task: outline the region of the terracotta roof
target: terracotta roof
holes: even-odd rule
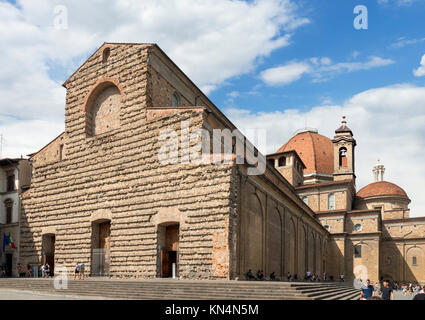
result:
[[[284,152],[292,150],[296,151],[306,166],[304,173],[307,174],[317,172],[333,174],[334,168],[333,144],[330,139],[315,132],[309,131],[305,131],[297,134],[288,141],[285,145],[280,148],[277,152]]]
[[[408,197],[406,193],[403,189],[396,185],[392,183],[384,181],[372,183],[363,188],[358,192],[356,196],[363,199],[372,197],[385,196],[395,196],[404,197],[408,199]]]

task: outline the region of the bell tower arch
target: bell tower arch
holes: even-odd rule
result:
[[[344,115],[341,127],[336,130],[334,139],[332,140],[334,149],[334,181],[349,180],[355,180],[355,153],[356,141],[353,137],[353,134],[350,128],[348,128],[346,118]]]

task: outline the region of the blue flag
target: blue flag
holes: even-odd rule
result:
[[[8,238],[4,232],[3,243],[3,253],[5,252],[5,248],[8,243]]]

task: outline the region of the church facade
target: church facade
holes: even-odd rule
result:
[[[23,193],[20,223],[19,264],[40,265],[47,262],[53,268],[63,266],[71,273],[76,263],[84,263],[89,275],[122,278],[156,278],[176,276],[185,279],[244,279],[248,270],[261,270],[283,277],[288,273],[302,278],[307,271],[322,276],[325,272],[336,279],[343,273],[348,280],[362,273],[375,280],[383,276],[393,279],[424,282],[425,218],[409,218],[409,199],[402,189],[383,180],[383,167],[376,166],[376,182],[356,193],[354,160],[356,142],[345,120],[332,141],[309,129],[297,134],[276,153],[268,156],[263,174],[251,175],[252,163],[239,161],[234,149],[226,154],[224,139],[216,130],[237,129],[156,44],[104,43],[66,82],[65,131],[40,151],[30,156],[33,170],[30,189]],[[184,141],[187,134],[196,136],[200,129],[210,134],[212,144],[223,146],[223,157],[230,156],[231,161],[216,162],[188,161],[182,144],[196,145],[196,141]],[[161,139],[164,132],[174,132],[178,143],[171,146],[176,161],[163,162],[159,159],[167,139]],[[231,141],[234,146],[240,140],[246,143],[246,138],[240,134]],[[204,140],[204,135],[198,135],[198,140]]]

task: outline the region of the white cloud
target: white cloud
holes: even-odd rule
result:
[[[260,76],[264,82],[270,85],[286,85],[299,79],[300,79],[303,74],[310,71],[310,66],[306,63],[299,63],[295,62],[282,66],[268,69],[262,72]]]
[[[299,129],[304,127],[306,119],[309,127],[315,127],[319,129],[319,133],[332,138],[335,130],[339,126],[343,113],[348,116],[349,126],[353,131],[358,144],[356,156],[357,185],[358,189],[372,182],[372,168],[378,159],[382,160],[387,169],[386,174],[386,180],[396,183],[407,192],[412,201],[411,207],[413,216],[421,216],[425,207],[425,199],[422,194],[423,186],[425,179],[425,142],[423,138],[425,134],[425,87],[419,87],[408,85],[398,85],[364,91],[350,98],[343,105],[334,105],[316,106],[305,112],[293,109],[287,109],[283,111],[252,113],[246,110],[230,109],[224,111],[236,126],[243,131],[252,127],[267,129],[267,150],[260,150],[265,153],[274,153]]]
[[[407,39],[403,37],[398,39],[397,40],[397,41],[390,45],[392,46],[389,47],[394,48],[401,48],[410,45],[412,45],[423,42],[425,41],[425,38],[421,38],[417,39],[418,38],[412,39]]]
[[[419,68],[414,70],[413,73],[416,77],[418,77],[425,76],[425,55],[423,55],[420,63],[420,67]]]
[[[54,122],[62,127],[64,122],[65,90],[60,84],[84,61],[86,57],[104,42],[155,42],[186,72],[188,76],[208,94],[230,78],[251,72],[261,58],[270,54],[273,50],[287,46],[295,29],[310,22],[307,18],[300,15],[295,1],[287,0],[254,1],[250,2],[238,0],[115,0],[80,1],[74,0],[18,0],[16,6],[0,0],[0,118],[8,116],[8,122],[0,120],[0,131],[8,142],[3,155],[14,156],[35,151],[57,135],[57,126],[46,125]],[[65,4],[68,14],[68,28],[64,30],[54,28],[55,6]],[[38,128],[34,121],[41,121],[45,124],[36,136],[28,128]],[[23,126],[21,131],[13,129],[15,124]],[[23,150],[18,150],[15,146],[23,146]]]
[[[317,58],[319,57],[314,57],[302,62],[291,62],[285,65],[264,70],[260,75],[261,79],[267,84],[272,85],[286,85],[300,79],[303,74],[310,74],[313,78],[313,82],[320,82],[328,80],[339,74],[371,69],[390,65],[394,63],[394,61],[390,59],[385,59],[380,57],[372,56],[368,60],[361,62],[346,62],[332,63],[331,59],[327,57]]]
[[[377,0],[378,4],[385,5],[390,4],[394,4],[402,6],[405,5],[410,5],[417,1],[418,0]]]

